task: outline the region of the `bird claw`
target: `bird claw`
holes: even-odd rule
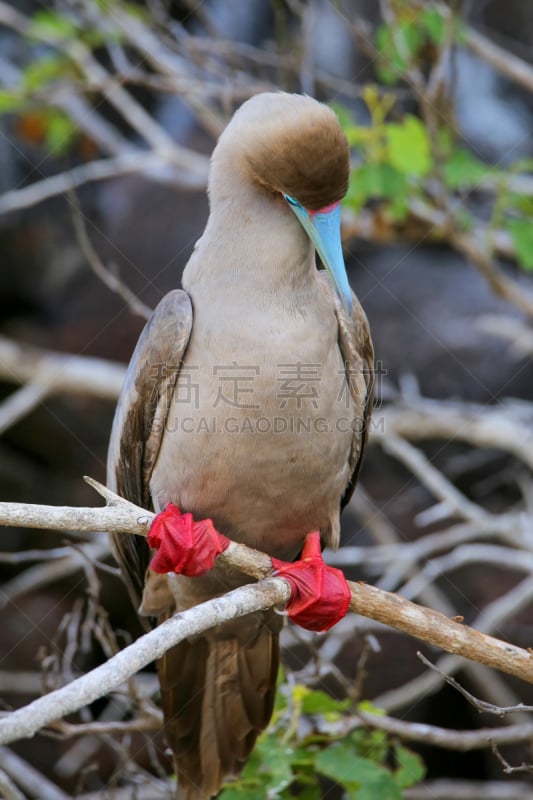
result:
[[[325,565],[322,557],[319,532],[313,532],[307,535],[300,560],[290,563],[271,558],[276,575],[285,578],[291,586],[292,594],[286,609],[291,620],[302,627],[315,632],[328,630],[347,614],[351,595],[345,576],[341,570]]]
[[[218,555],[229,547],[230,540],[218,532],[209,518],[195,522],[191,513],[182,514],[179,508],[170,502],[164,511],[156,515],[150,528],[147,539],[148,545],[157,551],[149,566],[154,572],[162,574],[172,572],[190,577],[196,577],[209,571],[213,566]]]
[[[311,631],[327,631],[346,615],[350,600],[350,590],[342,571],[326,565],[322,558],[319,532],[307,534],[300,560],[291,563],[272,558],[275,575],[285,578],[291,586],[292,595],[284,611],[293,622]],[[214,565],[217,556],[228,548],[230,540],[216,530],[210,518],[195,522],[191,513],[182,514],[178,507],[170,502],[164,511],[157,514],[150,528],[147,539],[148,545],[157,551],[150,564],[152,571],[162,574],[172,572],[190,577],[197,577],[209,571]]]

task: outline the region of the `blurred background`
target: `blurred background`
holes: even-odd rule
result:
[[[235,108],[251,95],[274,88],[312,94],[336,108],[352,148],[352,178],[343,209],[343,235],[350,282],[370,318],[378,366],[378,390],[370,443],[359,487],[343,517],[342,549],[329,557],[353,579],[367,580],[526,648],[532,646],[533,496],[533,327],[533,94],[533,5],[517,0],[422,2],[415,0],[149,0],[133,3],[98,0],[0,1],[0,500],[63,505],[98,505],[100,500],[81,478],[87,474],[104,483],[107,442],[122,374],[149,311],[168,290],[180,285],[182,271],[207,220],[206,181],[210,151]],[[426,778],[401,793],[406,798],[533,798],[530,716],[516,704],[533,702],[530,686],[425,646],[369,620],[349,618],[320,640],[288,628],[284,635],[287,686],[302,683],[351,702],[350,713],[365,699],[406,724],[400,737],[425,763]],[[5,712],[91,668],[141,631],[108,553],[106,538],[2,528],[0,563],[0,699]],[[170,797],[163,737],[134,724],[151,710],[156,683],[148,670],[132,692],[102,701],[34,739],[0,749],[0,795],[13,780],[20,797]],[[461,733],[492,725],[500,732],[518,723],[526,726],[511,746],[466,748]],[[479,709],[417,658],[418,649],[474,695],[493,705],[514,707],[504,716],[480,716]],[[416,721],[455,731],[447,749],[417,734]],[[343,797],[325,771],[312,797]],[[273,797],[305,796],[295,781]],[[110,726],[91,734],[93,720]]]

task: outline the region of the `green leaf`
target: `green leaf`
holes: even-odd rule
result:
[[[17,92],[5,90],[1,90],[0,93],[0,113],[12,113],[21,110],[25,104],[24,98]]]
[[[402,800],[400,791],[389,771],[369,760],[356,755],[350,746],[341,744],[322,751],[318,754],[315,763],[317,771],[333,780],[349,790],[349,797],[359,800]]]
[[[406,115],[401,123],[391,123],[386,126],[386,133],[388,148],[389,161],[398,171],[406,175],[421,177],[427,175],[432,166],[429,137],[426,128],[418,118],[411,115]]]
[[[30,22],[28,29],[28,35],[37,38],[46,38],[56,40],[62,40],[76,37],[78,31],[78,27],[72,19],[58,12],[51,10],[42,10],[35,13]]]
[[[403,21],[393,27],[387,24],[380,25],[376,32],[376,47],[381,58],[377,65],[378,76],[383,83],[394,84],[404,74],[417,55],[424,42],[424,33],[418,22]]]
[[[401,789],[407,788],[412,786],[420,781],[424,778],[426,771],[424,763],[419,755],[401,746],[397,746],[395,753],[397,768],[393,775],[394,780],[397,786]]]
[[[399,197],[397,198],[393,198],[389,203],[387,207],[390,218],[397,223],[405,222],[409,214],[409,204],[406,197]]]
[[[64,58],[60,56],[55,55],[45,57],[29,64],[25,69],[23,75],[23,83],[26,89],[35,90],[40,88],[65,75],[68,65]]]
[[[298,793],[298,800],[322,800],[322,792],[319,786],[315,785],[316,786],[308,786]],[[290,797],[295,795],[283,795],[283,797]]]
[[[353,748],[347,744],[341,744],[323,750],[319,752],[315,760],[315,767],[317,771],[344,786],[348,786],[352,788],[358,788],[361,784],[361,770],[359,762],[363,760],[356,756]],[[375,769],[376,764],[372,764],[372,769]]]
[[[468,211],[464,208],[459,207],[455,211],[454,216],[456,224],[464,231],[472,231],[475,226],[475,219],[473,215]]]
[[[362,207],[369,198],[378,199],[382,198],[393,199],[406,197],[408,189],[406,177],[388,164],[362,164],[354,169],[350,176],[349,188],[346,197],[347,204],[356,210]]]
[[[323,714],[333,712],[340,713],[348,708],[350,704],[350,700],[336,700],[324,692],[317,690],[309,690],[305,695],[302,702],[302,711],[306,714]]]
[[[525,157],[515,162],[511,165],[510,170],[514,174],[518,174],[524,172],[533,172],[533,158],[529,157]]]
[[[525,219],[513,219],[508,221],[506,226],[511,236],[514,246],[517,260],[522,267],[527,270],[533,270],[533,221]]]
[[[336,114],[343,129],[347,128],[354,124],[352,112],[341,103],[332,102],[330,105],[332,109]]]
[[[431,40],[436,44],[442,44],[444,40],[445,26],[443,17],[437,9],[431,8],[423,11],[421,18],[421,23],[428,33]]]
[[[77,129],[73,122],[65,115],[59,112],[50,112],[47,117],[47,127],[45,141],[47,146],[53,154],[61,154],[67,151],[77,133]]]
[[[371,730],[362,728],[351,733],[350,739],[353,743],[357,754],[378,764],[385,763],[389,749],[389,745],[386,732],[378,730]]]
[[[416,22],[401,22],[398,26],[397,40],[398,46],[407,51],[411,59],[415,57],[420,49],[424,44],[424,35],[422,30],[418,21]]]
[[[245,787],[240,788],[234,787],[224,789],[219,796],[219,800],[265,800],[266,795],[265,792],[265,788],[262,786],[257,788]]]
[[[512,193],[508,197],[509,206],[517,211],[521,212],[525,216],[530,216],[533,220],[533,196],[524,194],[517,194]],[[0,94],[0,110],[1,108],[1,92]]]
[[[390,85],[396,83],[408,66],[407,62],[404,59],[397,51],[394,41],[392,29],[389,25],[383,24],[378,27],[376,34],[376,47],[381,58],[376,65],[377,74],[381,82]]]
[[[313,749],[306,744],[305,746],[296,747],[293,752],[292,761],[293,766],[301,771],[304,770],[313,769],[316,750]]]
[[[444,178],[446,183],[449,188],[455,189],[474,186],[478,184],[493,171],[491,167],[478,159],[474,156],[466,148],[458,148],[451,156],[444,166]]]
[[[292,749],[288,746],[281,743],[278,739],[272,735],[264,737],[257,742],[256,751],[261,761],[261,766],[260,771],[267,773],[269,777],[264,786],[273,792],[280,792],[294,781],[294,777],[291,766],[291,757],[293,753]]]
[[[384,709],[376,706],[369,700],[362,700],[358,705],[358,707],[361,711],[383,717],[387,714]]]

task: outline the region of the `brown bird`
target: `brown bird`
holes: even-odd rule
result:
[[[114,422],[108,461],[108,485],[127,499],[161,513],[170,501],[198,519],[208,517],[224,535],[290,562],[298,557],[308,533],[319,530],[323,546],[338,546],[341,510],[353,493],[365,444],[372,401],[373,350],[367,320],[347,281],[340,241],[340,201],[347,191],[350,151],[335,112],[310,97],[281,93],[258,94],[242,105],[221,136],[212,156],[209,184],[210,216],[183,274],[183,290],[173,290],[162,299],[142,333],[130,363]],[[278,665],[278,635],[282,617],[271,611],[239,619],[172,648],[158,664],[167,739],[174,753],[178,782],[177,798],[203,800],[215,796],[226,776],[237,775],[271,716]],[[151,552],[143,539],[116,536],[113,546],[132,595],[142,614],[160,619],[250,581],[245,575],[216,566],[196,579],[173,574],[158,575],[148,568]],[[316,269],[315,247],[326,270]]]

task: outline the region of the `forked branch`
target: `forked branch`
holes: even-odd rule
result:
[[[288,584],[281,578],[273,577],[271,560],[268,556],[243,545],[233,543],[219,558],[262,583],[245,587],[178,614],[84,676],[0,720],[0,744],[32,735],[43,726],[90,703],[111,691],[184,638],[200,633],[225,621],[260,609],[287,604],[290,592]],[[447,652],[457,654],[533,683],[533,656],[527,651],[472,629],[434,610],[417,605],[399,596],[362,583],[350,582],[351,596],[350,610],[393,627]],[[0,504],[0,524],[61,530],[102,531],[146,536],[154,514],[123,499],[89,477],[88,482],[106,499],[106,506],[99,508],[58,507],[4,502]]]

